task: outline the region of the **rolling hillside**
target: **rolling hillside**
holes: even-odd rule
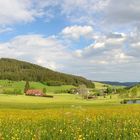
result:
[[[140,97],[140,84],[138,84],[128,89],[131,96],[134,97],[132,96],[136,97]]]
[[[93,83],[91,81],[79,76],[76,76],[62,73],[53,71],[49,69],[33,64],[26,62],[13,59],[3,58],[1,58],[0,61],[0,79],[2,80],[9,79],[7,80],[20,81],[22,80],[27,81],[37,81],[45,83],[49,85],[73,85],[78,86],[76,85],[84,84],[88,87],[92,87],[93,85]]]

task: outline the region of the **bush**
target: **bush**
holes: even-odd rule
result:
[[[2,93],[4,94],[11,95],[21,95],[22,93],[22,91],[18,89],[8,90],[9,89],[4,89]]]
[[[78,90],[77,88],[72,88],[68,90],[68,93],[71,94],[75,94],[79,91]]]
[[[42,90],[44,94],[47,92],[46,88],[42,88],[44,89]]]
[[[69,93],[69,90],[65,89],[67,90],[57,90],[53,93],[59,94],[57,93]]]
[[[57,81],[49,81],[47,82],[43,82],[44,85],[53,86],[59,86],[64,85],[64,83]]]

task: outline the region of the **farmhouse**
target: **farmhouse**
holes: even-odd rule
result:
[[[43,92],[40,90],[34,89],[30,89],[32,90],[28,90],[25,94],[25,95],[32,96],[44,96]]]

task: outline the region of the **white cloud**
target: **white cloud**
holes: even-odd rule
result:
[[[88,46],[83,49],[79,49],[74,51],[71,50],[63,44],[63,38],[54,36],[46,37],[37,34],[25,35],[18,36],[14,38],[9,41],[2,43],[0,43],[0,57],[9,57],[16,58],[24,60],[31,62],[50,68],[54,70],[58,70],[64,72],[73,74],[86,76],[87,78],[95,80],[123,80],[129,80],[137,79],[136,75],[140,68],[139,62],[140,64],[140,58],[138,54],[139,52],[137,48],[133,47],[134,40],[137,34],[138,33],[134,33],[130,35],[124,35],[116,33],[111,33],[97,39],[95,43]],[[130,42],[129,46],[126,46],[125,43],[128,39]],[[135,70],[135,74],[131,77],[127,77],[126,75],[131,75]],[[136,51],[130,51],[131,49]],[[128,47],[128,49],[125,48]]]
[[[82,23],[86,24],[95,25],[100,28],[106,29],[106,27],[113,26],[121,25],[125,27],[126,23],[127,25],[131,25],[133,23],[139,23],[140,21],[140,1],[138,0],[116,0],[92,0],[73,0],[69,1],[65,0],[62,0],[62,2],[58,4],[60,8],[61,13],[66,16],[66,18],[72,22],[77,23]]]
[[[75,26],[70,26],[63,29],[62,31],[62,35],[63,35],[68,38],[73,39],[79,39],[80,37],[91,38],[92,38],[93,32],[93,28],[90,26],[81,26],[73,25]]]
[[[94,46],[95,50],[97,48],[104,48],[105,46],[106,45],[102,42],[97,42]]]
[[[12,32],[14,30],[12,28],[8,27],[3,27],[1,28],[0,29],[0,34],[7,33],[8,32]]]
[[[67,19],[71,21],[72,22],[77,23],[88,24],[93,25],[95,24],[97,19],[96,19],[98,11],[102,10],[107,5],[108,1],[109,0],[99,0],[101,1],[97,0],[69,0],[71,1],[65,0],[61,0],[64,1],[60,4],[61,10],[62,15],[65,15]]]
[[[65,60],[69,59],[69,55],[64,46],[53,36],[46,38],[40,35],[21,35],[23,36],[18,36],[7,42],[3,43],[0,44],[0,57],[9,57],[22,59],[39,64],[46,67],[53,69],[58,69],[62,67],[64,65],[62,64],[61,63],[65,56]]]
[[[107,35],[102,37],[102,36],[96,40],[95,39],[95,43],[90,45],[89,46],[84,48],[85,49],[78,50],[74,53],[78,56],[79,58],[79,56],[84,58],[91,57],[100,56],[105,54],[103,53],[106,53],[116,49],[123,49],[121,48],[125,43],[126,38],[124,35],[123,37],[121,33],[119,34],[114,33]]]
[[[138,49],[137,49],[132,46],[133,40],[137,37],[135,36],[130,36],[125,34],[125,35],[121,33],[116,35],[116,33],[112,33],[112,34],[107,35],[102,38],[102,36],[96,40],[95,44],[92,44],[84,48],[79,50],[79,49],[75,51],[74,56],[77,57],[77,61],[75,61],[75,66],[77,63],[79,70],[76,68],[77,71],[81,72],[81,73],[89,78],[92,77],[96,79],[97,80],[106,80],[131,81],[132,81],[139,78],[136,78],[136,73],[137,75],[140,67],[139,62],[140,64],[140,59],[139,55],[136,55],[136,53],[139,54],[139,53]],[[127,44],[128,40],[132,43]]]
[[[42,16],[46,18],[45,20],[50,21],[48,20],[53,18],[58,14],[56,13],[61,13],[58,15],[63,15],[65,19],[66,18],[73,23],[80,23],[90,25],[95,25],[100,27],[101,28],[106,28],[101,26],[102,24],[104,27],[104,21],[109,23],[106,24],[110,25],[110,21],[112,23],[118,24],[122,23],[127,24],[133,23],[140,22],[140,2],[137,0],[117,0],[119,1],[113,0],[82,0],[52,0],[24,0],[20,1],[16,0],[4,0],[5,1],[0,1],[0,24],[8,24],[22,22],[30,22],[36,19],[36,17]]]
[[[13,1],[9,0],[1,0],[0,3],[0,25],[7,25],[11,24],[24,22],[27,23],[25,22],[30,22],[34,20],[36,16],[39,16],[40,15],[39,11],[35,11],[33,7],[32,7],[33,5],[32,0],[20,0],[22,1],[16,0],[11,0]]]
[[[104,8],[104,10],[106,17],[105,17],[106,19],[109,23],[112,22],[115,24],[120,24],[124,23],[125,24],[129,24],[137,22],[140,22],[140,1],[138,0],[122,0],[124,1],[120,0],[111,0],[107,3],[109,4]]]
[[[53,18],[57,16],[61,16],[70,23],[67,27],[63,29],[61,33],[56,36],[45,37],[41,35],[23,35],[15,37],[9,41],[0,43],[0,57],[10,57],[22,59],[36,63],[53,69],[60,70],[70,73],[86,76],[93,79],[102,80],[112,80],[110,79],[122,80],[124,79],[129,80],[138,79],[136,75],[139,74],[140,64],[140,57],[139,53],[140,49],[140,32],[139,28],[140,18],[140,2],[137,0],[99,0],[52,0],[24,0],[20,1],[16,0],[7,0],[3,1],[0,1],[0,34],[7,32],[12,31],[12,28],[8,28],[10,24],[33,22],[31,21],[37,20],[38,17],[43,17],[45,21],[49,22]],[[75,40],[79,40],[83,36],[85,41],[91,39],[89,44],[83,48],[81,44],[72,46]],[[78,49],[73,47],[78,46]],[[64,46],[71,46],[68,48]],[[93,40],[93,43],[90,42]],[[135,72],[136,74],[132,74]]]

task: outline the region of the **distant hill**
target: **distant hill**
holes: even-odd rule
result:
[[[7,80],[19,81],[23,80],[27,81],[39,81],[45,83],[49,85],[73,85],[78,86],[76,85],[84,84],[88,87],[92,87],[93,85],[92,81],[86,79],[82,77],[78,76],[71,75],[58,72],[56,72],[47,68],[42,67],[37,65],[22,61],[21,61],[14,59],[5,58],[1,58],[0,61],[0,79],[2,80],[9,79]]]
[[[127,88],[127,89],[129,93],[130,98],[131,97],[135,97],[140,98],[140,84],[137,84],[137,85],[130,87]]]
[[[125,86],[130,87],[135,85],[139,83],[140,82],[117,82],[105,81],[101,81],[99,82],[103,83],[115,86]]]

